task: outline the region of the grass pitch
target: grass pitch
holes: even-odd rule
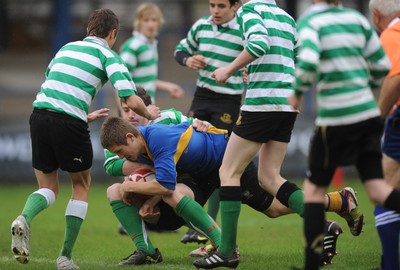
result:
[[[0,185],[0,270],[35,269],[39,270],[56,269],[55,261],[61,248],[64,232],[64,218],[65,208],[70,195],[70,184],[65,182],[60,188],[60,194],[55,204],[38,215],[31,224],[30,257],[30,262],[24,266],[14,259],[10,249],[11,241],[10,227],[13,220],[21,212],[27,197],[32,192],[37,189],[37,185]],[[303,265],[303,243],[302,219],[294,214],[274,219],[268,218],[242,204],[242,210],[239,222],[238,242],[241,256],[241,262],[238,269],[280,270]],[[118,269],[114,265],[121,259],[133,252],[135,248],[129,237],[117,235],[117,222],[106,199],[106,189],[108,185],[104,183],[100,184],[93,183],[90,193],[88,214],[82,226],[80,234],[73,253],[73,259],[81,269]],[[358,199],[365,216],[364,232],[358,237],[352,236],[344,219],[333,213],[328,213],[327,218],[337,220],[345,232],[339,237],[337,250],[339,255],[333,259],[333,264],[324,268],[328,270],[357,269],[364,270],[379,266],[380,256],[380,242],[374,225],[373,206],[366,198],[366,194],[359,181],[348,181],[346,184],[358,191]],[[139,269],[166,269],[170,270],[195,269],[192,264],[193,258],[188,256],[189,252],[200,246],[196,244],[181,244],[179,240],[188,228],[183,227],[176,233],[151,233],[150,236],[154,246],[159,248],[163,256],[163,264],[135,267]]]

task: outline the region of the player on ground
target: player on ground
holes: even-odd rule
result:
[[[281,204],[270,195],[260,188],[258,184],[257,170],[252,162],[246,170],[243,176],[243,202],[248,204],[255,209],[271,217],[275,217],[286,214],[291,213],[291,210]],[[145,246],[139,246],[135,242],[152,244],[148,238],[139,241],[138,235],[143,236],[143,231],[133,231],[139,228],[142,230],[141,226],[133,226],[130,220],[134,211],[138,211],[136,206],[134,206],[131,214],[122,215],[118,212],[114,211],[117,217],[124,226],[129,226],[130,235],[135,235],[134,241],[139,251],[132,254],[130,259],[128,258],[120,263],[123,264],[143,264],[146,257],[142,254],[149,254],[150,257],[157,253],[152,249],[147,251]],[[198,169],[198,173],[194,174],[196,185],[190,184],[188,185],[194,193],[201,192],[202,196],[194,196],[190,193],[186,195],[195,198],[202,206],[214,189],[219,186],[219,177],[217,167],[213,171],[212,176],[201,174],[201,169]],[[347,188],[339,192],[332,192],[327,197],[327,208],[342,214],[349,213],[349,209],[352,209],[358,206],[353,202],[354,198],[350,192],[352,188]],[[105,167],[107,168],[107,172],[117,176],[119,175],[128,174],[142,165],[136,165],[135,163],[125,159],[121,160],[108,154]],[[167,213],[160,212],[162,217],[160,222],[157,222],[156,227],[149,226],[151,229],[162,230],[176,229],[183,225],[181,219],[176,219],[175,215],[170,215],[171,211],[164,210],[166,207],[159,207]],[[113,206],[113,201],[121,201],[121,183],[112,185],[108,190],[108,197]],[[331,259],[335,253],[335,247],[328,245],[321,263],[330,263]],[[328,238],[334,237],[334,242],[336,242],[337,236],[341,231],[340,227],[332,226],[328,232]],[[192,153],[193,162],[195,163],[198,155],[202,156],[202,153]],[[128,210],[131,206],[121,204],[119,209],[125,208]],[[168,136],[162,141],[169,146],[168,141]],[[193,171],[186,171],[183,172],[193,175]],[[201,255],[202,250],[197,250],[197,255]],[[126,182],[122,185],[129,185],[133,182]],[[153,206],[159,201],[150,202]],[[102,134],[109,132],[102,130]],[[171,223],[176,224],[171,227]]]

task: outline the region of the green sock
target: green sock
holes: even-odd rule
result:
[[[72,251],[79,233],[81,225],[83,221],[84,220],[80,218],[75,216],[67,215],[66,218],[66,227],[63,247],[60,253],[60,256],[65,256],[69,259],[71,259],[72,255]]]
[[[221,254],[225,256],[229,256],[233,253],[231,252],[236,248],[236,244],[238,221],[241,209],[241,201],[220,201],[221,219],[222,240],[219,249],[218,249]]]
[[[43,195],[36,193],[32,193],[28,198],[23,209],[22,214],[25,218],[29,226],[34,217],[39,213],[48,207],[48,203],[46,199]]]
[[[208,208],[207,212],[209,216],[211,216],[216,222],[219,209],[219,189],[216,189],[211,195],[208,200]]]
[[[154,254],[155,250],[149,238],[148,238],[142,223],[142,219],[137,208],[126,204],[121,200],[113,200],[110,204],[115,215],[121,224],[125,229],[137,248],[138,249],[144,251],[149,254]]]
[[[176,207],[176,211],[186,222],[190,226],[194,228],[205,235],[213,242],[214,246],[218,247],[220,245],[221,237],[221,232],[218,227],[215,223],[208,215],[202,206],[195,201],[186,196],[184,196],[179,202]]]
[[[291,194],[288,201],[288,205],[290,209],[297,213],[302,217],[303,217],[304,211],[304,194],[302,190],[297,190]]]

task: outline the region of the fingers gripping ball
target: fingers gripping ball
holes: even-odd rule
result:
[[[129,181],[138,182],[136,183],[141,183],[153,181],[156,177],[155,173],[150,170],[146,169],[139,169],[135,171],[127,177]],[[134,193],[132,193],[131,200],[135,201],[135,199],[144,200],[148,199],[152,196],[142,194]]]

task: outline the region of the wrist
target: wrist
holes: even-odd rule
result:
[[[188,58],[189,57],[184,57],[182,61],[183,65],[187,66],[187,63],[186,65]]]

